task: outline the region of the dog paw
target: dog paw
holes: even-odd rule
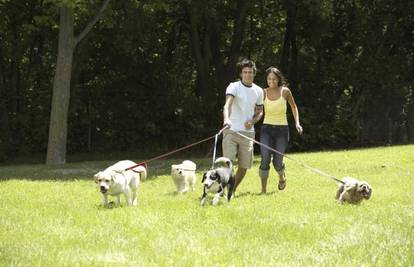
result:
[[[219,201],[219,199],[213,199],[212,204],[214,206],[218,205]]]
[[[111,209],[117,207],[116,203],[112,201],[111,201],[107,203],[103,203],[103,208],[107,209]]]

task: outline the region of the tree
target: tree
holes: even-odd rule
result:
[[[0,0],[0,161],[12,160],[17,157],[49,152],[49,156],[56,164],[65,162],[65,155],[80,152],[126,151],[153,154],[198,140],[220,127],[225,88],[229,82],[237,78],[236,62],[242,57],[249,57],[256,62],[258,69],[255,81],[259,86],[266,86],[265,69],[272,65],[282,69],[288,80],[301,114],[301,121],[308,134],[298,138],[292,138],[291,150],[344,148],[348,146],[394,144],[414,140],[413,68],[414,56],[414,4],[409,1],[316,0],[290,1],[285,0],[231,1],[210,1],[192,0],[112,1],[105,11],[106,16],[92,32],[93,23],[87,23],[96,16],[105,0],[84,1],[74,0],[45,1],[41,0]],[[57,18],[60,11],[61,27]],[[89,30],[82,30],[86,24]]]
[[[74,37],[74,7],[72,3],[62,2],[60,9],[60,25],[58,47],[58,53],[56,69],[53,85],[53,95],[52,100],[48,144],[46,164],[64,164],[66,161],[67,127],[68,110],[70,99],[70,85],[72,69],[72,64],[74,51],[77,45],[90,31],[103,15],[105,10],[108,5],[110,0],[105,0],[99,11],[78,36]]]
[[[298,52],[296,39],[297,31],[297,11],[298,7],[296,1],[285,1],[284,5],[285,5],[287,15],[286,22],[286,27],[280,64],[282,70],[289,78],[289,80],[293,88],[297,88],[297,70]],[[290,62],[288,61],[290,57]]]

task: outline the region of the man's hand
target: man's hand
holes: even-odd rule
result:
[[[251,129],[252,128],[254,124],[252,120],[249,120],[245,122],[244,125],[247,130]]]
[[[232,124],[230,120],[231,119],[224,119],[223,126],[228,126],[226,127],[231,128]]]

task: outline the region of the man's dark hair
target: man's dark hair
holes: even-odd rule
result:
[[[255,63],[251,60],[244,58],[246,59],[241,60],[237,65],[238,66],[239,74],[241,73],[243,68],[248,67],[253,69],[254,73],[256,73],[256,67]]]

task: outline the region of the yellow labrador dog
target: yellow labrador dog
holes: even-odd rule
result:
[[[121,200],[121,194],[125,194],[126,204],[128,206],[132,205],[136,206],[138,201],[137,198],[137,191],[141,180],[145,180],[147,176],[147,172],[145,166],[138,166],[130,170],[124,171],[130,167],[136,165],[136,163],[132,161],[128,160],[124,160],[118,162],[102,171],[99,172],[94,175],[95,182],[97,183],[99,189],[103,196],[103,205],[106,206],[108,205],[108,195],[115,196],[117,197],[117,206],[120,206]],[[131,197],[131,192],[132,194],[132,200]]]

